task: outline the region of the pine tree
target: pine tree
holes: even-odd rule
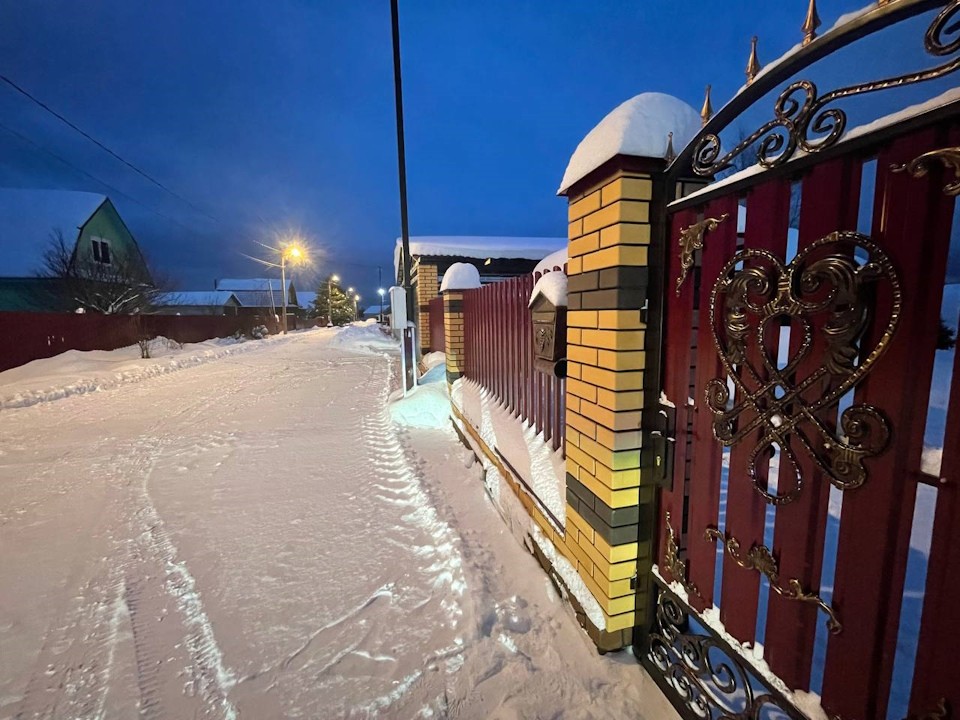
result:
[[[318,285],[314,305],[315,314],[320,318],[322,323],[331,322],[335,325],[340,325],[353,321],[353,302],[336,282],[331,283],[329,277]],[[331,304],[330,299],[332,289],[332,317],[331,314]]]

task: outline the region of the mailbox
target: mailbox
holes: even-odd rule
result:
[[[536,370],[561,377],[566,377],[566,322],[567,308],[563,306],[558,307],[544,294],[535,294],[530,305],[533,324],[534,366]]]

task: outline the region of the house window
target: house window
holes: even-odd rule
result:
[[[107,240],[100,238],[93,238],[92,243],[93,257],[95,262],[106,265],[110,265],[111,263],[110,248]]]

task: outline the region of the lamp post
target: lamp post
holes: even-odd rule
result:
[[[289,258],[295,263],[302,261],[304,254],[301,248],[293,242],[281,250],[281,281],[282,285],[281,290],[282,307],[281,311],[282,317],[281,324],[283,334],[287,334],[287,322],[288,290],[285,278],[285,267],[287,258]]]
[[[332,318],[332,289],[333,283],[338,282],[340,279],[338,275],[332,274],[328,280],[328,320],[327,327],[333,327]]]
[[[360,301],[360,297],[357,293],[354,297],[354,319],[357,320],[359,319],[358,314],[358,302]]]
[[[385,289],[381,287],[377,290],[380,297],[380,307],[379,320],[380,324],[383,324],[384,320],[383,308]]]

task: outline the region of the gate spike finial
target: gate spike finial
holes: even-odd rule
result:
[[[711,84],[706,86],[705,96],[700,115],[702,121],[702,125],[706,125],[707,123],[713,115],[713,108],[711,102]]]
[[[667,146],[665,154],[665,159],[668,164],[673,162],[676,158],[676,154],[673,143],[673,132],[669,132]]]
[[[757,47],[758,37],[753,35],[751,42],[751,50],[745,72],[747,77],[747,85],[751,84],[761,69],[757,54]]]
[[[809,0],[809,3],[806,17],[801,29],[804,33],[802,45],[806,45],[815,39],[817,35],[816,30],[821,26],[821,21],[818,15],[816,7],[816,0]]]

